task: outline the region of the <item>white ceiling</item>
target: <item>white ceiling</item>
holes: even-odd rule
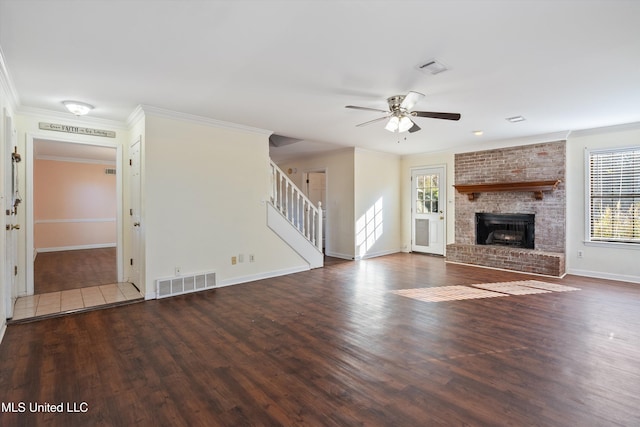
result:
[[[328,143],[405,154],[427,152],[471,144],[480,148],[491,141],[640,121],[640,1],[503,0],[335,1],[216,1],[194,0],[170,1],[119,0],[69,1],[0,0],[0,45],[22,106],[64,111],[61,100],[73,99],[95,104],[94,117],[125,121],[137,105],[143,104],[269,130],[306,141],[273,150],[277,157],[297,150],[316,151]],[[354,125],[379,117],[378,113],[345,109],[346,104],[386,109],[386,97],[415,90],[427,95],[414,109],[462,113],[460,122],[416,118],[423,131],[412,134],[393,134],[384,130],[384,121],[361,128]],[[435,57],[451,69],[435,76],[419,72],[416,67]],[[522,114],[527,120],[513,125],[504,118]],[[484,136],[473,136],[473,130],[484,130]]]

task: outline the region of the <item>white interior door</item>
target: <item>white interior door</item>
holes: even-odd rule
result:
[[[445,172],[444,167],[432,167],[412,170],[412,241],[411,250],[431,254],[444,255],[445,241],[445,203],[446,199],[445,190]]]
[[[12,117],[8,116],[5,110],[4,115],[4,139],[5,161],[3,174],[5,201],[4,205],[6,222],[4,272],[6,311],[6,317],[9,318],[13,317],[14,302],[17,297],[16,281],[18,258],[18,234],[19,225],[16,223],[17,219],[17,206],[20,202],[18,190],[18,164],[21,159],[19,155],[13,151],[17,144],[16,137],[16,131],[13,125]]]
[[[141,292],[145,292],[140,280],[141,256],[141,230],[142,226],[141,221],[141,167],[140,158],[141,154],[140,150],[141,142],[141,137],[130,145],[130,158],[131,162],[130,171],[130,192],[131,236],[132,248],[130,264],[130,274],[129,281],[135,284]]]

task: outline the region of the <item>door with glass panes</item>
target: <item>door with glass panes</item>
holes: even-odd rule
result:
[[[411,251],[440,255],[444,255],[445,241],[445,205],[446,199],[445,188],[445,172],[444,167],[432,167],[412,170],[411,182],[412,188],[412,238]]]

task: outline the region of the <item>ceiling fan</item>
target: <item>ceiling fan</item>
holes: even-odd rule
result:
[[[400,133],[407,131],[411,133],[418,131],[422,128],[413,122],[412,117],[423,117],[450,120],[458,121],[462,116],[457,113],[431,112],[423,111],[411,111],[411,109],[424,95],[417,92],[410,91],[407,95],[396,95],[388,98],[389,111],[372,108],[348,105],[345,108],[380,112],[386,114],[385,116],[356,125],[363,126],[384,120],[389,119],[385,128],[387,131]]]

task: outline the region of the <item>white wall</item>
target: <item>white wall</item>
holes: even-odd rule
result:
[[[354,213],[355,227],[355,259],[373,257],[401,251],[401,209],[400,156],[356,148],[355,153],[354,183],[355,193]]]
[[[585,216],[586,208],[585,201],[586,191],[585,178],[587,174],[585,167],[585,149],[599,149],[640,146],[640,124],[637,124],[584,131],[572,133],[567,142],[567,268],[568,274],[573,274],[636,282],[640,283],[640,245],[625,245],[585,243]],[[577,258],[578,251],[583,251],[583,258]]]
[[[355,197],[354,186],[354,157],[355,153],[353,148],[348,148],[288,161],[278,165],[285,172],[291,167],[292,173],[288,176],[302,191],[307,190],[302,182],[305,172],[322,170],[326,171],[327,187],[327,195],[326,206],[327,212],[325,236],[326,242],[325,251],[327,255],[340,258],[351,259],[355,258],[354,237],[355,233],[354,224],[354,201]]]
[[[266,226],[266,201],[269,197],[270,183],[268,148],[268,134],[238,129],[218,127],[208,123],[185,119],[182,114],[171,117],[151,113],[145,109],[143,228],[145,236],[146,277],[146,297],[154,297],[156,279],[175,276],[175,267],[180,267],[182,274],[216,271],[219,285],[238,283],[308,269],[308,264]],[[244,261],[232,266],[231,257],[244,255]],[[255,255],[255,262],[249,262],[249,254]]]
[[[316,154],[284,162],[278,165],[285,172],[291,169],[290,179],[301,189],[306,190],[303,181],[306,172],[312,171],[325,170],[327,175],[327,200],[326,255],[348,259],[358,259],[383,255],[400,251],[401,236],[400,231],[400,156],[356,148],[349,148],[320,154]]]

